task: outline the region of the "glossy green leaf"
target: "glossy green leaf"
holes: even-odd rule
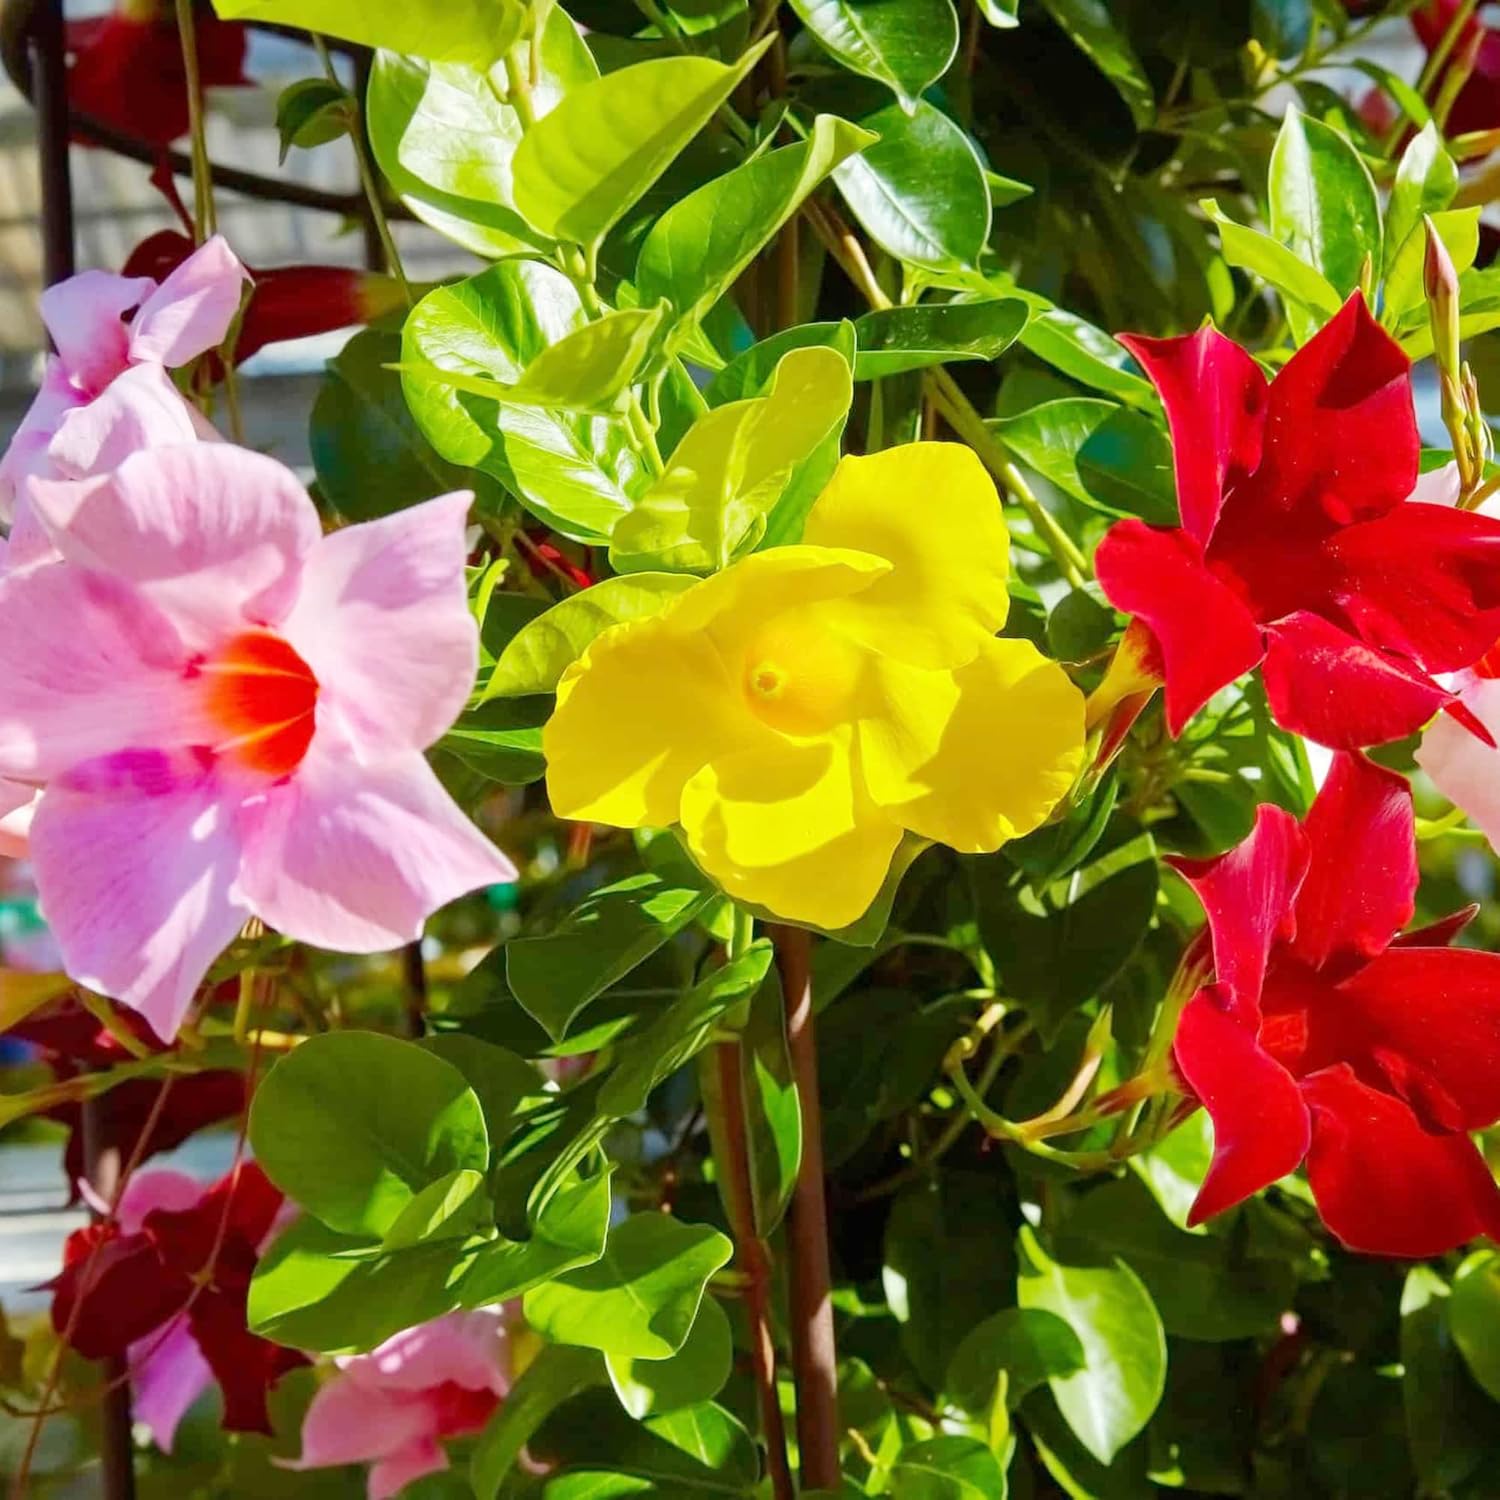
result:
[[[540,779],[546,771],[542,750],[542,727],[549,715],[549,702],[534,697],[527,699],[492,699],[464,712],[438,743],[437,748],[452,755],[484,779],[508,786],[528,785]]]
[[[1053,1313],[1037,1308],[1008,1308],[982,1321],[965,1336],[949,1364],[943,1392],[967,1412],[981,1415],[990,1409],[1001,1377],[1005,1377],[1006,1401],[1013,1407],[1032,1390],[1054,1378],[1064,1378],[1085,1368],[1086,1357],[1082,1344],[1070,1324]]]
[[[526,695],[553,692],[564,670],[584,652],[596,636],[617,623],[652,617],[697,580],[678,574],[643,572],[607,579],[556,604],[521,628],[503,651],[490,678],[485,696]]]
[[[801,1106],[790,1058],[786,1029],[786,1011],[779,974],[773,968],[751,997],[738,1055],[746,1122],[751,1213],[757,1235],[768,1240],[779,1226],[794,1193],[804,1145]]]
[[[325,78],[320,77],[299,80],[287,86],[277,98],[276,122],[280,145],[280,160],[283,164],[292,146],[306,149],[335,140],[348,133],[353,116],[353,99],[342,86]]]
[[[595,247],[613,225],[659,177],[745,77],[771,42],[768,37],[731,67],[702,57],[671,57],[635,64],[571,92],[526,134],[514,158],[514,196],[517,209],[542,235]]]
[[[1481,1249],[1464,1260],[1454,1280],[1448,1314],[1453,1339],[1476,1382],[1493,1399],[1500,1403],[1500,1253]]]
[[[990,25],[1005,29],[1014,28],[1018,23],[1018,12],[1020,0],[978,0],[978,5],[981,13]]]
[[[1294,299],[1319,320],[1333,316],[1342,304],[1337,290],[1320,272],[1271,236],[1241,225],[1224,215],[1214,200],[1205,200],[1201,206],[1218,227],[1223,256],[1229,264],[1252,272],[1285,296]]]
[[[1420,224],[1413,229],[1393,256],[1384,286],[1382,315],[1385,320],[1396,320],[1409,309],[1417,307],[1425,302],[1424,271],[1426,251],[1426,225]],[[1431,212],[1430,219],[1448,251],[1456,271],[1462,273],[1472,265],[1478,252],[1480,207]]]
[[[1401,1293],[1400,1351],[1402,1370],[1402,1393],[1411,1461],[1426,1493],[1451,1493],[1474,1473],[1486,1456],[1486,1432],[1492,1427],[1494,1408],[1469,1378],[1451,1330],[1452,1300],[1447,1282],[1433,1268],[1417,1264],[1407,1274]]]
[[[1129,41],[1114,21],[1104,0],[1039,0],[1056,22],[1109,81],[1128,108],[1138,128],[1144,128],[1152,122],[1156,108],[1154,93],[1144,68]]]
[[[541,1095],[545,1087],[543,1079],[534,1066],[512,1051],[459,1032],[450,1032],[424,1038],[417,1044],[458,1070],[466,1079],[478,1098],[485,1118],[488,1137],[493,1150],[498,1150],[504,1141],[522,1104]]]
[[[664,1359],[652,1360],[605,1356],[609,1378],[625,1410],[637,1420],[712,1400],[728,1381],[733,1362],[733,1341],[728,1317],[713,1297],[704,1298],[686,1341],[676,1353]]]
[[[1402,154],[1386,210],[1384,236],[1384,272],[1389,277],[1393,262],[1411,234],[1421,230],[1423,215],[1438,213],[1448,208],[1458,190],[1459,179],[1457,166],[1444,147],[1441,134],[1436,125],[1429,122],[1409,142]]]
[[[1081,1268],[1060,1264],[1045,1253],[1029,1225],[1020,1230],[1021,1270],[1017,1285],[1020,1307],[1050,1312],[1066,1321],[1077,1335],[1085,1355],[1084,1369],[1049,1379],[1051,1390],[1073,1433],[1097,1461],[1106,1465],[1150,1421],[1165,1388],[1166,1345],[1160,1317],[1142,1283],[1123,1262],[1108,1268]]]
[[[1069,377],[1138,409],[1160,412],[1160,403],[1150,382],[1129,368],[1131,356],[1112,336],[1083,319],[1034,295],[1026,296],[1033,314],[1018,339],[1029,352]]]
[[[655,874],[645,873],[623,879],[590,895],[550,933],[544,936],[512,939],[506,948],[506,974],[516,998],[559,1041],[580,1011],[693,920],[715,897],[706,887],[672,885]]]
[[[811,323],[780,331],[752,345],[716,372],[705,388],[705,396],[710,407],[764,394],[782,358],[794,349],[818,346],[839,349],[852,366],[855,350],[854,327],[852,320],[838,322]]]
[[[658,568],[705,572],[726,564],[780,498],[798,465],[806,460],[847,413],[852,397],[852,373],[844,357],[833,349],[813,347],[790,351],[780,362],[767,395],[715,408],[696,422],[669,459],[666,469],[631,513],[617,524],[611,542],[611,562],[622,571]]]
[[[983,1442],[968,1436],[946,1435],[907,1445],[902,1449],[890,1473],[890,1494],[894,1500],[1005,1500],[1007,1491],[1005,1474],[996,1457]]]
[[[952,0],[883,0],[873,5],[864,0],[791,0],[792,7],[819,44],[844,67],[889,86],[909,111],[922,91],[944,74],[956,54],[960,28]]]
[[[1017,298],[894,307],[866,314],[856,321],[857,353],[855,379],[872,379],[958,360],[993,360],[1012,344],[1024,328],[1030,315],[1026,304]]]
[[[267,21],[310,30],[368,46],[408,53],[438,61],[463,63],[484,69],[499,61],[522,33],[526,17],[524,0],[404,0],[400,3],[371,4],[368,0],[214,0],[214,8],[222,19]]]
[[[757,253],[772,238],[836,166],[877,139],[871,133],[829,114],[816,117],[807,140],[759,155],[683,197],[655,222],[641,247],[634,281],[643,304],[665,299],[673,305],[680,320],[690,324],[702,318],[728,290]]]
[[[1342,298],[1355,289],[1367,257],[1381,265],[1382,239],[1380,206],[1371,174],[1352,143],[1334,129],[1289,107],[1272,154],[1269,179],[1270,233],[1302,260],[1317,269]]]
[[[990,236],[992,203],[983,165],[971,141],[955,122],[927,101],[919,101],[910,116],[894,104],[860,117],[859,125],[879,135],[879,141],[834,169],[834,182],[871,238],[891,255],[914,266],[940,270],[976,264]]]
[[[407,318],[403,334],[401,382],[412,413],[429,442],[448,460],[495,475],[544,523],[575,539],[600,544],[627,510],[643,477],[621,420],[511,404],[455,388],[445,377],[456,375],[509,385],[521,379],[527,366],[547,348],[586,323],[577,292],[562,274],[532,261],[506,261],[464,281],[429,292]],[[426,364],[446,373],[441,378],[421,373]]]
[[[528,365],[520,380],[506,390],[503,399],[507,402],[579,412],[605,412],[617,408],[621,397],[639,375],[663,321],[662,308],[654,307],[613,311],[576,329],[541,351]]]
[[[439,1239],[465,1238],[492,1228],[492,1215],[486,1194],[484,1174],[473,1169],[461,1169],[445,1175],[421,1190],[406,1206],[382,1237],[383,1249],[398,1250]]]
[[[591,1265],[565,1274],[527,1293],[523,1306],[528,1324],[551,1341],[597,1349],[610,1356],[626,1359],[665,1359],[681,1350],[698,1314],[708,1278],[730,1260],[734,1247],[724,1235],[704,1224],[686,1224],[665,1213],[636,1213],[612,1229],[601,1258]]]
[[[490,1155],[481,1103],[456,1069],[417,1045],[369,1032],[339,1031],[315,1036],[281,1059],[260,1084],[250,1113],[249,1140],[259,1164],[288,1197],[333,1229],[353,1234],[384,1235],[420,1190],[459,1168],[486,1169]]]

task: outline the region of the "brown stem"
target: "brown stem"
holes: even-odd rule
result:
[[[794,1193],[786,1221],[790,1256],[791,1332],[802,1487],[837,1491],[842,1484],[838,1452],[839,1422],[821,1118],[810,970],[810,935],[805,929],[777,925],[771,929],[786,1008],[788,1048],[799,1100],[802,1130],[802,1155]]]
[[[769,1248],[756,1231],[752,1198],[740,1042],[722,1042],[714,1048],[723,1136],[724,1196],[737,1249],[740,1268],[745,1277],[744,1302],[750,1327],[752,1363],[774,1500],[791,1500],[795,1493],[787,1454],[785,1428],[776,1385],[776,1361],[771,1312],[771,1266]]]
[[[402,950],[402,965],[405,985],[407,1026],[411,1037],[420,1038],[425,1032],[425,1017],[428,1000],[428,984],[423,951],[422,940],[418,939],[405,945]]]

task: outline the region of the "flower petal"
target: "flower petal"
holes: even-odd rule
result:
[[[1179,510],[1184,531],[1205,547],[1217,522],[1224,495],[1254,471],[1260,461],[1269,387],[1256,362],[1243,348],[1210,326],[1192,335],[1161,339],[1122,335],[1119,341],[1133,354],[1154,383],[1166,409],[1172,440]]]
[[[1292,950],[1307,965],[1320,969],[1332,961],[1359,962],[1384,951],[1413,915],[1418,877],[1412,796],[1406,779],[1352,752],[1335,755],[1328,775],[1303,824],[1311,861],[1296,901],[1296,927]]]
[[[123,1232],[132,1233],[142,1228],[148,1215],[159,1210],[182,1212],[195,1207],[205,1195],[207,1188],[203,1182],[187,1173],[167,1168],[134,1171],[127,1180],[116,1210],[116,1216]]]
[[[1216,999],[1243,1024],[1253,1028],[1257,1021],[1268,960],[1273,945],[1288,938],[1295,929],[1295,901],[1308,869],[1309,854],[1306,837],[1293,816],[1271,804],[1260,804],[1252,832],[1238,845],[1222,855],[1202,861],[1177,857],[1168,861],[1192,886],[1206,914],[1213,943],[1214,971],[1220,993]]]
[[[224,1407],[221,1425],[227,1431],[253,1431],[270,1435],[273,1431],[267,1404],[268,1392],[284,1372],[307,1363],[307,1357],[296,1350],[280,1346],[249,1332],[246,1320],[247,1289],[242,1286],[231,1292],[214,1285],[199,1292],[187,1310],[191,1331],[222,1390]]]
[[[98,270],[88,270],[46,288],[40,296],[40,313],[69,379],[88,396],[96,395],[129,364],[129,335],[123,314],[138,306],[156,289],[153,279],[140,277],[124,277]]]
[[[1214,1157],[1187,1220],[1191,1226],[1231,1207],[1295,1169],[1307,1152],[1311,1130],[1308,1111],[1294,1079],[1260,1047],[1253,1029],[1234,1016],[1221,985],[1204,988],[1184,1007],[1173,1047],[1177,1067],[1212,1119],[1214,1130]]]
[[[240,306],[242,288],[251,278],[221,235],[215,235],[186,259],[142,301],[129,328],[129,357],[136,362],[154,362],[174,369],[222,343]]]
[[[26,857],[32,813],[38,794],[35,788],[0,778],[0,857],[21,858]]]
[[[281,631],[312,669],[322,686],[318,715],[335,714],[357,757],[424,749],[444,734],[460,713],[472,687],[478,661],[478,629],[468,608],[464,572],[467,549],[464,530],[472,494],[457,492],[324,537],[308,556],[297,602]]]
[[[1485,744],[1465,727],[1444,714],[1428,725],[1415,759],[1441,793],[1468,814],[1494,846],[1500,849],[1500,749]],[[1493,735],[1500,735],[1500,681],[1462,673],[1460,680],[1461,701]]]
[[[160,365],[149,364],[130,367],[113,381],[95,400],[64,412],[46,450],[51,472],[41,477],[84,478],[116,470],[131,454],[158,447],[195,442],[200,438],[199,419]]]
[[[1154,528],[1134,519],[1115,523],[1096,549],[1095,570],[1107,598],[1121,611],[1141,618],[1150,628],[1158,647],[1165,684],[1167,724],[1174,737],[1213,694],[1259,664],[1265,650],[1260,629],[1242,600],[1205,565],[1201,547],[1186,531]]]
[[[376,766],[359,767],[316,742],[291,778],[246,806],[244,816],[245,860],[241,886],[246,904],[268,925],[296,940],[339,951],[363,953],[388,950],[419,938],[427,916],[468,891],[515,879],[515,868],[460,811],[421,755],[414,750]]]
[[[845,607],[856,639],[872,650],[925,667],[956,666],[970,659],[980,643],[1003,625],[1008,611],[1009,538],[995,484],[971,449],[955,442],[914,442],[864,457],[845,456],[807,517],[803,539],[807,545],[858,550],[890,561],[893,569]]]
[[[1408,1257],[1441,1255],[1482,1234],[1500,1234],[1500,1190],[1474,1143],[1463,1133],[1428,1133],[1405,1102],[1360,1082],[1349,1067],[1341,1064],[1308,1076],[1300,1085],[1313,1115],[1312,1141],[1308,1157],[1308,1177],[1320,1213],[1328,1228],[1350,1249],[1364,1253]]]
[[[176,1431],[183,1416],[213,1382],[213,1373],[191,1333],[187,1316],[177,1316],[165,1331],[158,1329],[132,1345],[128,1354],[132,1391],[132,1416],[135,1421],[145,1424],[158,1448],[171,1454]]]
[[[301,1470],[377,1460],[401,1451],[404,1447],[429,1437],[430,1417],[426,1404],[410,1395],[364,1384],[341,1373],[318,1387],[302,1423],[302,1456],[285,1467]]]
[[[1415,732],[1453,700],[1453,695],[1413,667],[1364,643],[1318,615],[1299,611],[1269,625],[1263,680],[1274,718],[1281,727],[1334,749],[1355,749],[1386,743]]]
[[[195,756],[129,750],[73,769],[49,783],[34,817],[30,850],[43,907],[71,978],[140,1012],[163,1042],[174,1037],[209,966],[236,933],[249,913],[235,887],[241,853],[220,800],[223,793]]]
[[[1072,785],[1083,759],[1083,699],[1064,671],[1025,641],[989,638],[973,661],[953,671],[926,670],[886,658],[876,659],[882,687],[881,715],[861,720],[858,729],[862,768],[872,799],[912,831],[966,853],[990,852],[1039,826]]]
[[[60,424],[71,411],[87,402],[88,397],[70,382],[61,360],[54,356],[47,361],[39,390],[12,436],[0,462],[0,520],[9,520],[26,479],[33,475],[53,476],[56,470],[47,452]]]
[[[419,1391],[451,1382],[470,1390],[487,1390],[502,1396],[509,1387],[509,1363],[506,1356],[504,1311],[494,1307],[468,1311],[455,1311],[395,1334],[369,1353],[344,1360],[341,1366],[353,1380],[394,1390]]]
[[[782,741],[721,756],[688,781],[683,791],[681,820],[692,854],[729,895],[765,908],[786,919],[837,930],[863,915],[878,893],[903,832],[893,815],[874,806],[853,778],[849,743],[830,740],[811,744]]]
[[[32,500],[61,555],[95,571],[127,579],[174,621],[185,638],[197,649],[209,649],[251,625],[278,624],[293,604],[303,563],[321,536],[315,507],[291,471],[273,459],[229,444],[190,442],[133,453],[114,473],[79,483],[32,480]]]
[[[381,1460],[373,1466],[369,1474],[367,1494],[368,1500],[393,1500],[418,1478],[448,1470],[450,1462],[445,1451],[435,1439],[425,1439],[409,1445]]]

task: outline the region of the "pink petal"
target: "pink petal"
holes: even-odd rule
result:
[[[368,1483],[368,1500],[390,1500],[416,1480],[430,1474],[445,1471],[449,1466],[449,1458],[436,1440],[428,1439],[410,1446],[376,1464],[370,1472]]]
[[[163,1041],[172,1041],[209,966],[236,933],[249,914],[235,888],[241,852],[221,802],[222,790],[191,752],[126,751],[76,768],[49,783],[34,818],[30,847],[42,904],[71,978],[140,1012]]]
[[[97,399],[64,413],[46,450],[51,473],[40,477],[79,479],[112,471],[133,453],[163,445],[194,442],[198,436],[193,411],[160,365],[149,364],[132,367],[116,378]]]
[[[21,784],[0,779],[0,857],[25,858],[27,851],[31,820],[38,794],[35,788]]]
[[[141,304],[156,288],[151,278],[128,278],[97,270],[84,271],[41,292],[40,312],[69,378],[87,396],[97,395],[130,361],[130,336],[122,317]]]
[[[273,459],[229,444],[188,442],[133,454],[112,474],[84,482],[32,481],[32,498],[60,553],[73,563],[128,580],[174,621],[189,645],[205,651],[253,625],[276,624],[293,604],[303,559],[313,550],[321,532],[314,505],[291,471]]]
[[[317,740],[290,780],[273,788],[246,808],[243,895],[257,916],[286,936],[332,950],[363,953],[387,950],[418,938],[428,915],[468,891],[515,878],[515,869],[463,815],[420,754],[411,751],[377,766],[362,767]]]
[[[1456,460],[1420,475],[1407,499],[1411,502],[1427,503],[1456,507],[1461,494],[1461,476]]]
[[[207,1193],[210,1187],[189,1174],[169,1168],[155,1168],[132,1172],[118,1200],[117,1215],[120,1227],[125,1233],[134,1233],[141,1229],[147,1216],[156,1211],[180,1212],[195,1208]]]
[[[165,1333],[159,1329],[131,1346],[129,1353],[133,1418],[147,1426],[157,1446],[166,1453],[171,1453],[177,1427],[188,1409],[213,1383],[212,1372],[192,1336],[187,1318],[179,1315]]]
[[[1500,847],[1500,750],[1485,744],[1457,722],[1444,715],[1428,726],[1416,755],[1417,762],[1444,796],[1463,809],[1485,834],[1493,846]],[[1494,736],[1500,736],[1500,680],[1463,672],[1456,681],[1464,704]]]
[[[461,491],[325,537],[307,559],[300,598],[283,627],[283,635],[312,668],[322,687],[318,714],[335,714],[359,758],[428,747],[448,729],[468,699],[477,666],[478,632],[467,605],[464,566],[466,556],[465,523],[471,495]]]
[[[66,369],[57,357],[48,359],[39,390],[17,428],[0,461],[0,519],[9,520],[26,479],[32,475],[55,476],[56,471],[47,450],[59,426],[68,413],[89,399],[69,381]]]
[[[216,235],[187,258],[141,303],[129,330],[129,356],[135,362],[155,362],[168,367],[179,367],[222,342],[240,306],[242,288],[251,278],[221,235]]]
[[[304,1469],[373,1461],[396,1454],[414,1443],[432,1440],[432,1414],[426,1402],[406,1394],[369,1388],[340,1373],[319,1387],[303,1420],[301,1457],[286,1467]]]
[[[1412,917],[1418,877],[1412,796],[1406,779],[1352,752],[1336,754],[1329,773],[1303,825],[1311,857],[1306,879],[1297,898],[1294,952],[1306,963],[1318,969],[1333,960],[1356,963],[1382,952]]]
[[[88,759],[129,747],[182,745],[196,738],[195,700],[184,674],[190,659],[169,621],[125,582],[54,561],[0,576],[0,750],[0,775],[39,780]]]
[[[509,1364],[505,1347],[505,1314],[499,1307],[470,1311],[456,1311],[396,1334],[372,1351],[342,1362],[343,1369],[359,1383],[411,1391],[437,1387],[448,1382],[473,1390],[489,1390],[502,1396],[509,1387]]]
[[[1219,857],[1200,861],[1176,858],[1169,861],[1191,884],[1206,912],[1213,943],[1214,971],[1223,1004],[1241,1023],[1253,1028],[1259,1019],[1261,992],[1272,944],[1290,936],[1295,927],[1294,906],[1308,866],[1308,847],[1303,832],[1290,814],[1270,804],[1259,806],[1253,830],[1239,845]]]

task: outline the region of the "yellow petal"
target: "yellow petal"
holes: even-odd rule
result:
[[[865,912],[878,893],[902,834],[898,822],[872,805],[852,775],[848,737],[811,744],[780,743],[719,758],[692,778],[682,794],[682,821],[693,855],[730,896],[768,909],[785,918],[832,929],[850,924]]]
[[[884,558],[893,565],[891,573],[842,607],[859,639],[877,651],[924,667],[955,666],[973,657],[981,641],[999,629],[1006,619],[1009,539],[995,485],[971,450],[957,443],[917,442],[863,457],[845,457],[810,512],[804,531],[804,543],[814,546],[852,548]]]
[[[1070,788],[1082,765],[1084,748],[1083,697],[1064,672],[1026,641],[989,640],[973,661],[952,672],[928,671],[886,658],[880,664],[886,708],[880,717],[863,720],[858,728],[863,770],[871,796],[912,831],[966,853],[992,852],[1004,842],[1036,829]]]

